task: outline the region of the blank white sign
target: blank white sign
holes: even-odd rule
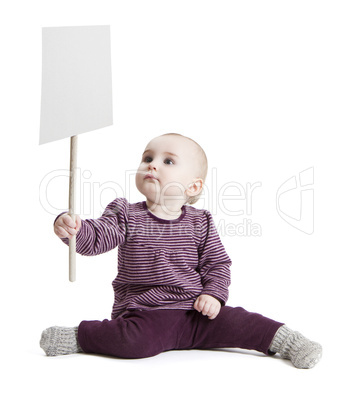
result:
[[[112,107],[112,84],[110,38],[110,26],[83,26],[81,27],[54,27],[42,28],[42,86],[40,132],[40,144],[46,143],[108,126],[113,124]]]

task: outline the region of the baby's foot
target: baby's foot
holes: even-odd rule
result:
[[[274,337],[270,347],[270,351],[279,353],[282,358],[290,359],[293,365],[297,368],[305,369],[312,368],[318,363],[322,355],[322,349],[321,345],[306,338],[298,332],[293,331],[284,325],[278,329],[278,331]]]
[[[68,328],[70,327],[61,327],[56,326],[45,329],[42,333],[40,342],[40,346],[45,352],[47,356],[53,356],[69,354],[82,352],[82,350],[78,343],[77,337],[78,327]]]

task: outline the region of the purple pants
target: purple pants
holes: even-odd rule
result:
[[[225,305],[214,320],[210,320],[195,310],[161,310],[145,311],[135,310],[126,312],[114,320],[92,321],[82,321],[79,326],[78,333],[79,343],[84,352],[113,356],[123,358],[141,358],[150,357],[169,350],[193,349],[232,348],[253,349],[270,355],[269,347],[274,336],[279,327],[284,324],[272,320],[256,313],[248,312],[240,307],[233,308]]]

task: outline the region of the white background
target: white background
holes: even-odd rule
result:
[[[349,1],[98,1],[35,1],[14,1],[2,7],[0,26],[1,40],[1,232],[1,339],[2,393],[7,402],[31,397],[37,400],[155,400],[244,400],[287,401],[322,399],[348,400],[351,396],[352,324],[351,270],[352,266],[352,152],[350,140],[352,133],[353,10]],[[137,168],[140,156],[149,139],[167,132],[181,133],[200,142],[208,155],[210,170],[218,181],[208,183],[217,203],[210,204],[209,198],[195,206],[210,208],[216,222],[238,225],[246,218],[261,226],[261,236],[227,233],[222,239],[233,261],[230,305],[239,305],[278,320],[323,344],[324,358],[314,370],[297,370],[283,360],[241,351],[172,351],[150,359],[124,360],[85,355],[47,358],[39,347],[40,331],[51,325],[74,326],[84,319],[109,318],[113,297],[111,284],[116,272],[116,251],[93,258],[77,256],[77,282],[68,282],[68,249],[53,235],[52,224],[56,214],[67,208],[68,190],[69,139],[39,146],[41,71],[41,27],[72,25],[111,25],[114,126],[79,136],[79,166],[82,174],[82,217],[98,217],[105,205],[114,198],[118,184],[132,203],[142,199],[126,182],[129,172]],[[286,223],[276,210],[276,192],[285,181],[309,168],[314,168],[314,232],[309,235]],[[262,184],[253,191],[251,215],[234,216],[221,210],[219,189],[230,182]],[[299,188],[296,197],[283,197],[283,207],[293,217],[300,206]],[[245,201],[227,201],[228,209],[245,210]],[[53,179],[47,184],[45,201],[40,186],[48,177]],[[235,187],[227,193],[237,195]]]

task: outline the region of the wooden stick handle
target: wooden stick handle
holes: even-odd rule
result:
[[[70,144],[70,172],[69,195],[69,214],[74,221],[76,221],[75,210],[75,188],[76,184],[77,150],[77,136],[72,136]],[[73,238],[69,240],[69,278],[70,282],[74,282],[76,279],[76,235]]]

